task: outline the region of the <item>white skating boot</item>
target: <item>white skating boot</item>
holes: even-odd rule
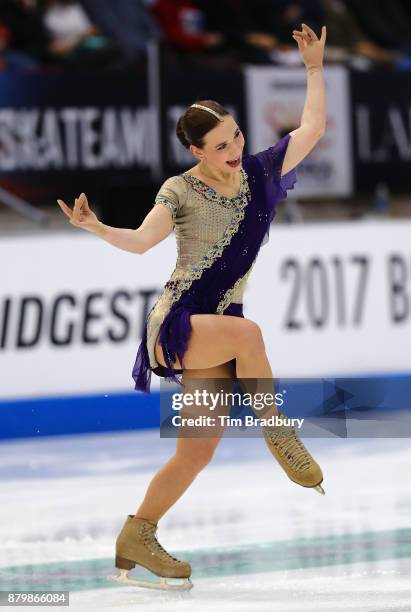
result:
[[[193,585],[190,579],[191,567],[188,562],[178,560],[167,552],[156,539],[157,524],[145,519],[136,518],[132,515],[128,515],[125,523],[116,541],[116,551],[115,566],[120,570],[120,574],[116,576],[108,576],[108,579],[125,584],[129,584],[152,588],[178,590],[189,590]],[[127,577],[127,571],[133,569],[137,564],[160,576],[160,580],[155,582],[135,579]],[[176,584],[167,582],[166,578],[179,579],[184,581]]]
[[[275,426],[263,426],[262,428],[266,444],[272,454],[292,481],[302,486],[315,489],[319,493],[324,495],[325,491],[321,485],[323,481],[323,475],[320,467],[313,458],[295,433],[294,427],[290,425],[277,425]],[[287,420],[287,416],[279,411],[279,417]]]

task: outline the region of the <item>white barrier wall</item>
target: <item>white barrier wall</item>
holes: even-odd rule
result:
[[[144,318],[174,268],[176,256],[175,237],[171,236],[144,255],[135,255],[119,250],[90,234],[75,231],[49,237],[21,237],[2,239],[0,243],[0,398],[5,398],[133,390],[131,374]],[[284,226],[276,224],[271,229],[269,242],[261,249],[244,297],[244,315],[257,321],[262,328],[274,376],[325,376],[407,371],[411,370],[411,221],[395,222],[348,222]],[[153,374],[152,387],[156,388],[159,379]]]
[[[295,226],[274,225],[268,244],[261,249],[257,263],[250,279],[245,304],[246,315],[257,320],[263,329],[274,376],[323,376],[411,371],[411,221],[385,221],[369,221],[310,224]]]
[[[0,240],[1,282],[0,315],[0,397],[63,394],[134,389],[131,373],[138,346],[144,316],[174,268],[176,256],[175,238],[171,236],[144,255],[133,254],[120,250],[88,233],[78,230],[53,236],[12,238]]]

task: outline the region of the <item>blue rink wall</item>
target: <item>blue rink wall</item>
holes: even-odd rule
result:
[[[136,392],[98,394],[6,400],[0,401],[0,439],[21,438],[100,432],[107,432],[158,428],[160,423],[160,390],[147,394]],[[277,379],[275,383],[276,392],[286,389],[293,397],[293,404],[281,409],[289,416],[329,415],[334,416],[348,410],[356,414],[372,411],[408,410],[411,406],[411,374],[405,374],[317,379]],[[234,386],[233,391],[240,390]]]
[[[90,395],[82,395],[59,397],[48,397],[9,401],[0,401],[0,439],[9,438],[19,438],[97,432],[103,432],[155,428],[159,426],[160,411],[159,392],[154,392],[148,396],[135,392]]]

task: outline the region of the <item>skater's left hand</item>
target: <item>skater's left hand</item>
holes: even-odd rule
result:
[[[310,27],[305,24],[302,24],[302,31],[293,30],[293,37],[296,41],[303,61],[307,69],[308,70],[314,68],[321,68],[323,63],[324,49],[326,38],[326,26],[322,26],[321,37],[319,40],[315,32]]]

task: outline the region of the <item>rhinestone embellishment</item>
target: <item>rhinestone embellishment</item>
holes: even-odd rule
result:
[[[160,203],[165,205],[166,207],[170,209],[172,216],[174,222],[176,220],[177,210],[177,206],[171,200],[166,197],[162,195],[157,195],[155,199],[155,204],[156,204]]]
[[[229,244],[239,228],[240,223],[245,215],[244,210],[252,196],[249,187],[247,173],[241,168],[241,187],[239,195],[231,198],[217,194],[213,189],[211,194],[207,185],[195,177],[188,175],[184,176],[194,179],[196,185],[201,190],[203,195],[215,203],[229,203],[233,211],[233,216],[231,221],[224,232],[222,238],[212,245],[206,253],[187,274],[184,278],[168,281],[165,286],[171,290],[171,304],[178,300],[184,291],[188,289],[195,279],[201,278],[203,271],[211,266],[216,259],[222,255],[225,246]]]
[[[240,191],[238,195],[231,197],[219,194],[200,179],[188,173],[184,173],[181,175],[186,181],[192,185],[196,192],[203,196],[208,200],[215,203],[230,208],[234,208],[238,213],[241,201],[245,193],[249,192],[248,179],[247,174],[242,167],[240,170]]]

